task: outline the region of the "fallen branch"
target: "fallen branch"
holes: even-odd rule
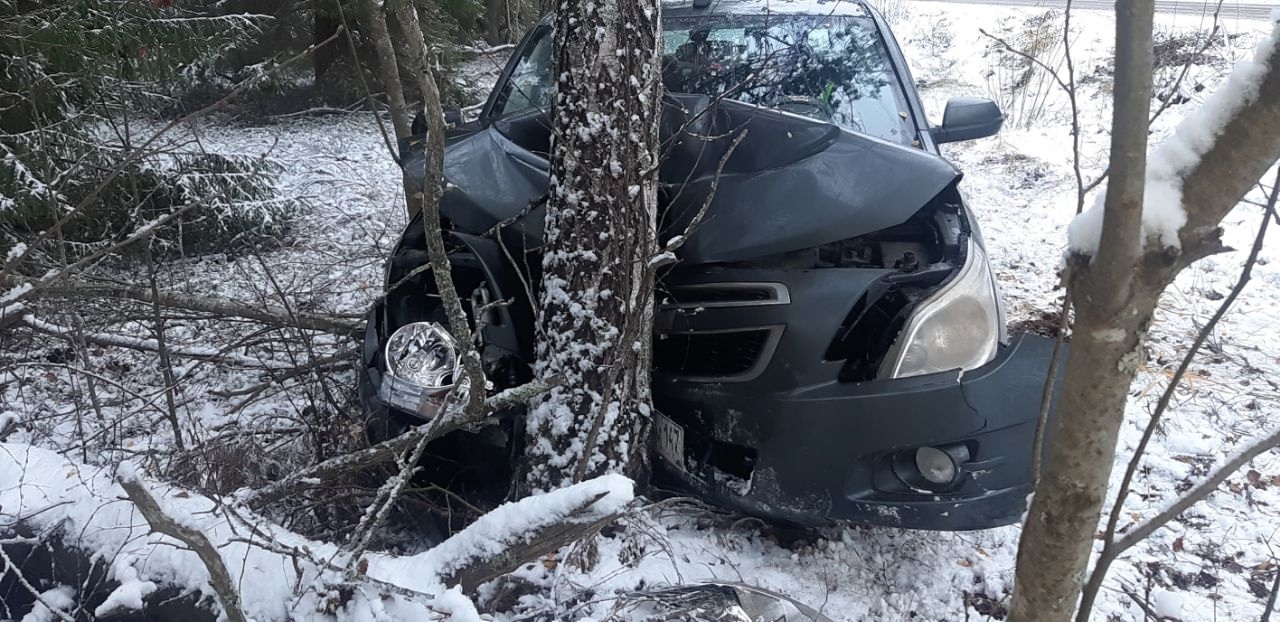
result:
[[[148,304],[158,304],[164,307],[211,314],[226,317],[236,317],[276,326],[313,330],[344,336],[356,335],[363,327],[361,323],[342,318],[316,313],[292,312],[267,304],[247,304],[231,300],[161,292],[152,292],[149,288],[75,281],[44,286],[34,293],[38,296],[53,298],[89,299],[104,298],[122,298]],[[2,279],[0,284],[9,287],[20,287],[35,284],[15,277]]]
[[[233,580],[217,550],[203,533],[181,524],[166,514],[155,499],[140,481],[132,477],[125,476],[117,478],[119,483],[151,527],[151,531],[175,538],[189,547],[196,553],[210,574],[210,584],[219,598],[224,612],[230,622],[246,622],[246,618],[240,606],[240,599]]]
[[[433,569],[436,576],[418,580],[423,587],[437,581],[447,587],[460,586],[464,592],[472,593],[482,584],[594,533],[624,512],[634,500],[634,482],[621,475],[609,474],[549,492],[534,495],[501,506],[487,513],[463,530],[431,549],[414,557],[413,566]]]
[[[447,586],[459,585],[465,593],[471,594],[482,584],[514,570],[532,560],[540,559],[564,546],[577,541],[597,531],[617,518],[619,513],[609,513],[599,518],[585,522],[574,522],[575,518],[593,514],[596,503],[608,496],[609,492],[601,492],[575,507],[564,516],[562,521],[524,532],[527,536],[524,543],[508,546],[491,555],[476,558],[457,570],[442,577],[442,582]]]
[[[377,444],[363,450],[338,456],[292,474],[270,485],[243,493],[238,499],[250,508],[260,508],[355,470],[392,460],[407,451],[413,450],[424,438],[429,442],[450,432],[485,419],[494,413],[523,403],[561,384],[557,378],[549,381],[534,381],[487,398],[482,409],[477,413],[464,409],[440,416],[397,437]]]
[[[146,352],[160,352],[161,346],[155,339],[139,338],[101,333],[85,333],[77,336],[73,329],[43,321],[29,314],[24,316],[19,323],[37,332],[65,339],[81,338],[88,343],[108,347],[121,347]],[[272,369],[292,369],[298,366],[292,363],[223,352],[212,348],[185,346],[170,346],[167,350],[170,355],[200,360],[206,360],[255,368]]]

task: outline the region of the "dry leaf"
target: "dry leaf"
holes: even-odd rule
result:
[[[967,559],[962,559],[958,561],[958,564],[964,567],[969,568],[967,567],[972,567],[973,563],[969,560]]]
[[[1254,469],[1250,469],[1246,474],[1247,479],[1252,486],[1258,489],[1266,489],[1266,484],[1262,479],[1261,473]]]
[[[555,554],[553,553],[544,558],[542,561],[544,568],[551,570],[556,568],[558,564]]]
[[[1172,542],[1172,547],[1175,552],[1180,552],[1184,550],[1184,539],[1181,535]]]

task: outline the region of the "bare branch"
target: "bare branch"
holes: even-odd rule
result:
[[[320,482],[337,478],[351,471],[388,461],[414,448],[425,438],[430,441],[452,431],[483,420],[494,413],[525,403],[560,384],[558,378],[550,381],[536,381],[502,392],[485,400],[483,409],[477,413],[464,409],[444,414],[397,437],[360,451],[338,456],[292,474],[268,486],[247,492],[239,500],[252,508],[259,508],[315,486]]]
[[[233,580],[216,548],[202,532],[181,524],[166,514],[155,499],[146,489],[141,481],[128,477],[119,477],[118,482],[146,520],[153,531],[176,539],[190,547],[198,556],[210,574],[210,584],[219,598],[224,612],[230,622],[246,622],[246,617],[241,609],[240,598]]]
[[[1280,428],[1265,437],[1260,439],[1220,467],[1216,472],[1189,491],[1169,507],[1157,515],[1132,529],[1116,542],[1113,555],[1117,556],[1144,539],[1216,490],[1218,486],[1236,471],[1259,455],[1280,445]]]
[[[158,353],[162,346],[154,339],[139,338],[101,333],[85,333],[79,336],[74,329],[44,321],[28,314],[22,317],[19,323],[39,333],[74,341],[81,337],[85,342],[108,347],[121,347],[138,351]],[[200,360],[208,360],[254,368],[277,369],[291,369],[297,366],[287,362],[228,353],[208,348],[189,346],[172,346],[167,349],[170,355]]]
[[[102,298],[120,298],[177,309],[211,314],[222,317],[237,317],[274,326],[313,330],[348,337],[358,335],[363,328],[362,323],[330,315],[292,311],[269,304],[247,304],[232,300],[156,291],[144,287],[74,280],[46,286],[34,292],[36,296],[54,298],[91,299]],[[11,287],[21,287],[33,283],[29,280],[11,277],[0,280],[0,285]]]

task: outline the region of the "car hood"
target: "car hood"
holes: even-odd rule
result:
[[[922,150],[848,131],[818,120],[729,100],[713,102],[704,96],[668,95],[662,122],[662,165],[658,175],[665,188],[660,205],[664,239],[689,233],[678,254],[686,264],[739,261],[808,248],[877,231],[900,224],[962,176],[948,161]],[[447,146],[445,167],[446,189],[441,205],[442,214],[460,231],[482,235],[503,220],[514,220],[509,229],[532,247],[540,245],[545,208],[527,207],[548,190],[548,165],[545,155],[526,149],[528,130],[499,122],[485,130],[458,139]],[[402,164],[420,184],[423,169],[421,151],[406,153]],[[706,204],[704,220],[691,232],[688,226]],[[741,132],[747,134],[734,146]]]

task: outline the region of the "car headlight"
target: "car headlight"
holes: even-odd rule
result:
[[[970,238],[967,248],[967,260],[958,275],[938,292],[919,304],[882,365],[880,377],[895,378],[915,376],[957,369],[968,370],[979,367],[995,358],[1000,336],[1000,313],[997,294],[988,261],[982,248]]]
[[[461,372],[460,350],[452,336],[439,324],[432,322],[414,322],[395,330],[385,347],[386,372],[383,377],[379,396],[387,403],[400,409],[427,418],[433,417],[449,398],[455,403],[466,403],[469,385]]]

